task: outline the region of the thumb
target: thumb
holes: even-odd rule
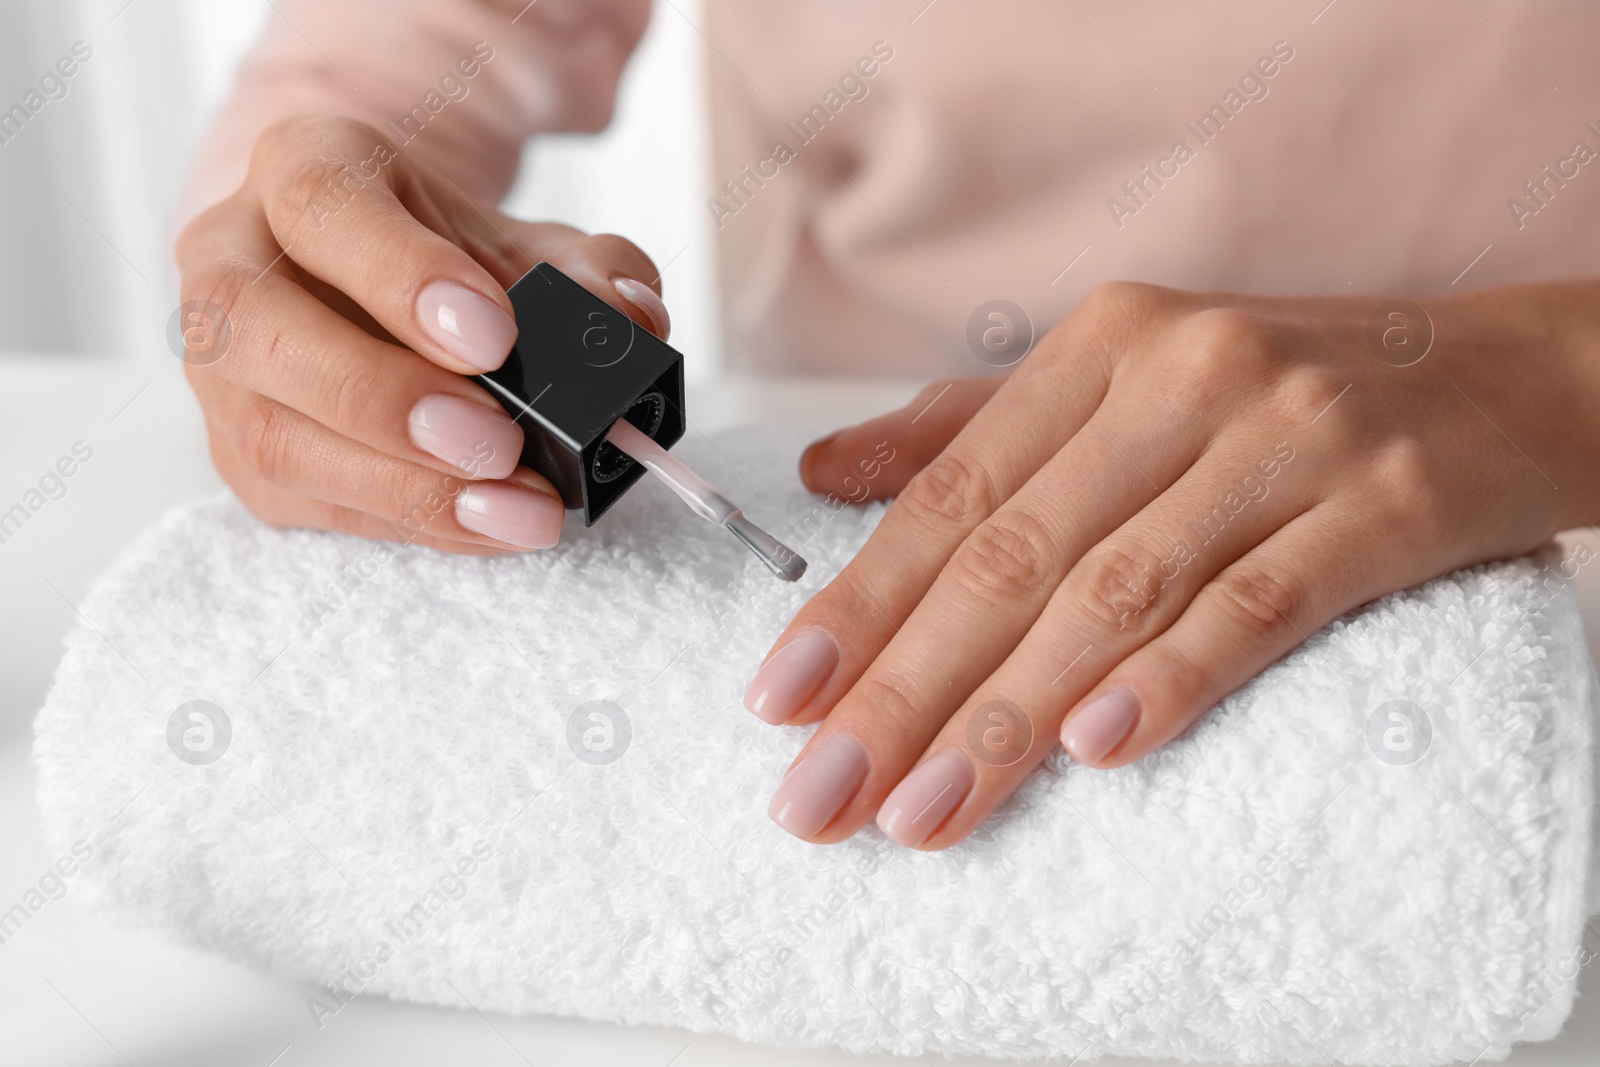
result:
[[[896,496],[916,473],[937,457],[1006,380],[1003,376],[935,382],[917,394],[905,407],[827,436],[809,445],[800,458],[800,473],[804,485],[813,492],[838,494],[856,504]]]

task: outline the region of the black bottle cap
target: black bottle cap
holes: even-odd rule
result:
[[[645,473],[645,468],[604,439],[616,420],[625,417],[665,448],[679,441],[686,428],[681,354],[545,261],[538,263],[508,290],[518,329],[518,340],[500,369],[476,377],[524,430],[525,441],[520,462],[548,477],[570,510],[582,510],[585,526],[590,526]]]

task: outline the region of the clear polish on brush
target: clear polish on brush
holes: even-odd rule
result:
[[[681,461],[636,427],[624,419],[619,419],[606,436],[609,442],[644,466],[670,488],[699,516],[727,530],[754,553],[773,574],[785,581],[796,581],[805,573],[807,562],[776,538],[746,518],[738,507]]]

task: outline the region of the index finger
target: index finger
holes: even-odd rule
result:
[[[280,122],[263,133],[251,165],[251,180],[277,243],[297,265],[352,298],[398,341],[440,366],[464,375],[480,373],[501,367],[518,334],[511,304],[495,278],[468,253],[419,219],[402,199],[408,185],[421,186],[405,160],[379,133],[363,124],[300,119]],[[443,227],[438,211],[429,211],[430,222]]]
[[[856,557],[796,615],[777,642],[751,685],[745,706],[770,723],[807,723],[825,716],[866,672],[917,607],[959,546],[1073,435],[1104,394],[1107,375],[1101,362],[1087,359],[1068,369],[1066,362],[1015,372],[930,464],[911,479]],[[898,442],[908,435],[890,428],[883,435]],[[917,413],[908,407],[900,415],[909,422]]]

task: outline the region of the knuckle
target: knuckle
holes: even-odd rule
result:
[[[261,269],[231,258],[214,260],[184,273],[180,287],[180,299],[185,312],[183,345],[188,345],[187,330],[194,320],[189,309],[192,303],[201,302],[210,306],[203,313],[209,321],[212,308],[221,314],[221,322],[231,330],[237,342],[243,339],[247,327],[261,315],[259,295],[250,285]],[[226,377],[235,376],[239,360],[237,353],[244,345],[235,342],[215,360],[192,361],[185,356],[182,361],[184,375],[192,385],[219,375]]]
[[[875,631],[884,626],[889,620],[878,595],[864,578],[861,562],[856,560],[847,565],[802,609],[797,621],[803,618],[832,633],[868,630]]]
[[[1195,389],[1212,391],[1236,386],[1241,376],[1259,376],[1272,365],[1274,347],[1267,318],[1255,313],[1232,308],[1207,308],[1188,316],[1179,331],[1175,356],[1180,374],[1186,384]]]
[[[1074,333],[1086,338],[1090,343],[1072,346],[1082,352],[1093,353],[1102,366],[1109,367],[1118,362],[1119,354],[1130,350],[1130,341],[1138,336],[1159,305],[1163,290],[1158,287],[1130,281],[1111,281],[1094,286],[1070,315]]]
[[[616,265],[631,277],[647,284],[653,279],[659,279],[659,273],[650,257],[635,243],[619,235],[608,233],[602,233],[587,237],[581,242],[585,255],[596,262]]]
[[[292,440],[292,433],[287,409],[266,397],[254,394],[242,408],[237,429],[239,454],[252,472],[269,483],[278,482],[287,471]]]
[[[280,118],[266,125],[257,138],[252,157],[252,166],[258,168],[262,163],[276,166],[285,160],[326,154],[331,145],[342,143],[363,143],[384,136],[367,122],[347,116],[328,114],[297,114]]]
[[[976,528],[956,552],[952,562],[953,575],[964,589],[984,599],[1024,596],[1044,588],[1054,575],[1054,551],[1047,528],[1039,519],[1018,508],[1002,509]]]
[[[900,510],[924,526],[935,529],[971,524],[991,511],[994,495],[991,478],[980,466],[952,452],[945,451],[914,477],[896,503]]]
[[[1426,451],[1417,441],[1401,440],[1386,447],[1376,461],[1375,477],[1379,488],[1380,518],[1390,533],[1427,535],[1435,530],[1436,521],[1441,511],[1441,492],[1430,466]]]
[[[1288,586],[1266,571],[1236,567],[1224,572],[1211,583],[1213,602],[1235,625],[1247,632],[1270,636],[1291,628],[1301,608],[1300,599]]]
[[[564,258],[555,249],[551,236],[552,230],[559,229],[555,224],[526,222],[503,214],[491,206],[484,205],[481,211],[492,224],[477,231],[471,249],[472,256],[497,279],[518,279],[529,269],[529,264],[545,260],[560,268]]]
[[[852,694],[872,729],[914,731],[922,725],[923,713],[914,695],[916,691],[910,680],[897,669],[875,667],[858,682]]]
[[[233,259],[224,259],[212,262],[185,274],[181,288],[181,296],[184,302],[192,300],[203,300],[218,307],[231,319],[237,320],[247,309],[250,302],[251,284],[260,270],[254,270],[246,263]]]
[[[257,159],[275,159],[302,147],[316,137],[316,131],[329,120],[323,117],[315,117],[303,114],[283,116],[271,122],[263,128],[257,139],[256,146]]]
[[[1082,560],[1074,581],[1078,602],[1103,629],[1113,632],[1125,632],[1138,636],[1151,627],[1164,585],[1158,570],[1159,562],[1142,551],[1121,545],[1103,544]]]
[[[326,397],[326,416],[318,421],[331,422],[331,427],[352,436],[373,422],[373,409],[384,395],[384,367],[375,361],[343,359],[333,354],[322,354],[316,360],[322,367],[322,395]]]
[[[257,137],[252,153],[251,166],[252,171],[261,169],[263,164],[278,160],[294,150],[307,137],[313,120],[303,115],[292,115],[279,118],[266,125]]]
[[[1091,315],[1119,318],[1136,315],[1149,307],[1161,291],[1160,287],[1139,282],[1123,280],[1112,280],[1095,285],[1083,298],[1081,305]]]
[[[869,584],[863,580],[860,566],[854,561],[843,569],[823,592],[833,614],[856,620],[870,619],[879,620],[885,616],[879,598]]]
[[[346,178],[347,165],[343,160],[320,155],[310,155],[295,162],[272,194],[269,215],[284,222],[274,222],[274,229],[282,228],[282,243],[292,243],[295,236],[304,225],[313,225],[318,214],[315,208],[327,195],[329,189],[342,185]]]
[[[1199,309],[1186,317],[1185,327],[1197,339],[1208,341],[1213,347],[1230,348],[1255,348],[1264,344],[1269,338],[1271,322],[1267,316],[1249,310],[1231,307],[1216,306]]]
[[[244,199],[242,192],[235,192],[204,209],[192,218],[181,230],[174,241],[174,259],[186,276],[191,257],[199,249],[204,249],[213,235],[230,230],[241,214],[241,203]]]
[[[1350,425],[1348,419],[1354,408],[1343,403],[1329,406],[1351,381],[1322,367],[1304,366],[1291,369],[1282,376],[1279,387],[1280,407],[1285,420],[1291,425],[1304,427],[1316,420],[1318,432],[1337,433]]]

